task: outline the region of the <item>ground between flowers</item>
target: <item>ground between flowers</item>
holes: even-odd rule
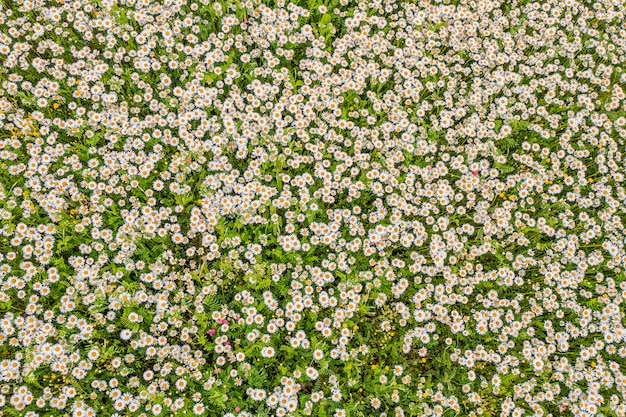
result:
[[[624,1],[401,1],[14,0],[0,0],[0,416],[39,416],[497,416],[626,415],[625,243],[626,9]]]

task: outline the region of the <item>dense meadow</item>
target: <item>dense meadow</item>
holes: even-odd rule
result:
[[[297,0],[0,0],[0,417],[289,416],[354,417],[391,416],[626,416],[626,277],[625,273],[626,5],[622,0],[583,1]]]

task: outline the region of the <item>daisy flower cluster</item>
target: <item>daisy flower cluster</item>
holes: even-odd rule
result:
[[[433,0],[0,0],[0,416],[214,416],[231,417],[272,416],[626,416],[626,210],[626,5],[623,1]]]

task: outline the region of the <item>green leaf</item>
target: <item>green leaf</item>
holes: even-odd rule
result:
[[[497,163],[494,164],[494,165],[496,169],[497,169],[501,172],[507,174],[505,173],[510,173],[516,170],[515,169],[515,168],[511,166],[503,164]]]

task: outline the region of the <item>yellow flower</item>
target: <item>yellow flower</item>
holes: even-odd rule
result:
[[[372,364],[371,367],[372,369],[376,369],[377,367],[377,365],[376,364]]]
[[[354,329],[355,331],[359,329],[360,328],[356,325],[354,325],[353,327],[353,331]]]
[[[61,106],[57,103],[53,103],[53,109],[55,109],[55,110],[59,108]]]
[[[385,366],[385,370],[389,371],[387,370],[389,370],[389,366]]]
[[[342,327],[345,328],[347,328],[348,327],[346,323],[343,323]]]
[[[426,358],[422,358],[421,361],[422,363],[426,363]]]

